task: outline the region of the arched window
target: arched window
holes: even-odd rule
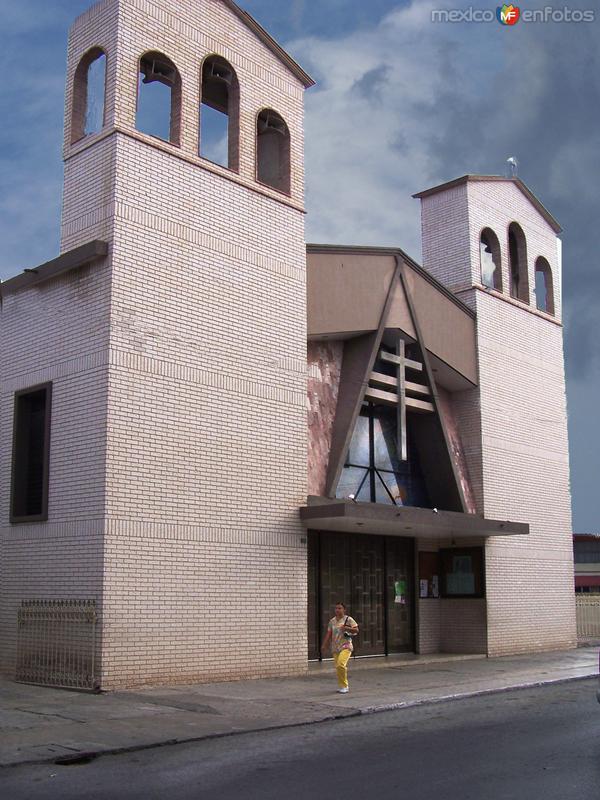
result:
[[[239,83],[234,70],[226,60],[218,56],[210,56],[204,62],[202,70],[202,82],[200,116],[200,135],[199,152],[200,156],[234,171],[239,170]]]
[[[500,245],[496,235],[490,228],[486,228],[481,232],[480,241],[480,251],[481,279],[484,286],[501,291],[502,291],[501,259],[500,250]]]
[[[511,297],[518,299],[525,303],[529,303],[529,287],[527,265],[527,249],[525,236],[522,229],[517,223],[514,222],[509,225],[508,234],[510,274],[510,293]]]
[[[140,60],[136,128],[140,131],[177,145],[180,144],[181,99],[181,80],[179,72],[173,62],[161,53],[150,52],[143,55]]]
[[[96,47],[90,50],[82,57],[75,71],[73,88],[72,105],[71,141],[72,144],[88,135],[100,132],[104,123],[106,68],[106,55],[101,48]]]
[[[269,109],[265,109],[258,114],[257,123],[257,180],[279,191],[289,194],[291,186],[290,171],[291,167],[290,136],[288,126],[278,113]]]
[[[536,259],[535,268],[535,282],[536,306],[538,310],[554,315],[555,311],[554,307],[553,286],[552,270],[547,260],[542,257]]]

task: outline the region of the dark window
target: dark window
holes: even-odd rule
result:
[[[15,393],[11,501],[11,522],[34,521],[47,519],[51,393],[51,384],[47,384]]]
[[[73,88],[72,107],[71,142],[74,143],[88,135],[100,132],[104,123],[106,64],[106,55],[100,48],[94,48],[83,56],[75,72]]]
[[[480,243],[481,278],[484,286],[501,291],[502,287],[501,266],[500,247],[498,239],[495,234],[491,229],[487,228],[481,232]]]
[[[442,597],[484,597],[484,563],[483,548],[479,547],[461,548],[445,549],[440,551],[442,580],[441,591]]]
[[[177,145],[180,144],[181,97],[181,80],[178,70],[171,60],[160,53],[150,52],[140,58],[136,128],[140,131]]]
[[[552,278],[552,272],[548,262],[544,257],[540,257],[536,260],[535,269],[535,282],[536,304],[537,309],[552,315],[554,314],[553,281]]]
[[[211,56],[204,61],[202,72],[202,91],[200,113],[200,156],[234,171],[239,170],[239,86],[236,74],[230,64],[221,57]]]
[[[600,564],[600,537],[596,540],[584,541],[574,541],[574,559],[575,563],[595,563]]]
[[[405,462],[399,459],[397,449],[397,433],[396,410],[390,407],[368,403],[364,405],[358,418],[351,442],[346,462],[337,487],[336,497],[346,498],[352,495],[357,502],[373,502],[407,506],[430,507],[423,477],[414,446],[408,429],[408,458]]]
[[[529,287],[527,267],[527,249],[525,236],[520,226],[516,223],[510,223],[508,234],[510,273],[510,293],[511,297],[518,299],[525,303],[529,303]]]
[[[291,166],[290,133],[287,125],[281,116],[273,110],[263,110],[259,115],[257,121],[257,180],[289,195],[291,188],[290,170]]]

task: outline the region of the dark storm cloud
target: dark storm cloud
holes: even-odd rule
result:
[[[382,101],[384,92],[387,87],[388,80],[390,73],[390,68],[384,65],[380,65],[365,73],[353,84],[352,91],[356,92],[358,95],[371,101]]]
[[[463,172],[499,172],[507,155],[517,155],[520,165],[519,174],[565,228],[563,256],[567,362],[570,374],[581,375],[591,367],[599,352],[596,335],[597,302],[600,297],[600,272],[595,241],[597,222],[600,215],[600,195],[596,179],[600,172],[600,57],[598,49],[598,25],[531,24],[506,41],[505,64],[490,82],[488,92],[477,97],[463,93],[455,83],[439,95],[439,112],[443,125],[431,142],[436,165],[435,172],[446,179]]]
[[[313,64],[321,85],[307,99],[307,143],[310,228],[323,229],[317,238],[341,237],[347,228],[367,242],[394,240],[416,253],[417,212],[406,200],[414,191],[468,172],[503,174],[508,155],[518,156],[521,176],[564,227],[564,311],[568,370],[576,377],[591,369],[598,358],[595,330],[596,303],[600,293],[600,275],[595,237],[600,208],[596,176],[600,175],[600,24],[527,23],[508,30],[494,22],[487,25],[432,24],[430,11],[445,4],[424,2],[393,11],[375,29],[332,39],[312,38],[296,44],[298,54]],[[370,196],[366,213],[353,195]],[[312,138],[316,119],[321,136]],[[324,135],[329,134],[335,146],[329,147]],[[347,227],[339,217],[349,214]]]

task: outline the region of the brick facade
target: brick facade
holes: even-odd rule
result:
[[[92,598],[101,603],[103,588],[104,538],[106,495],[105,469],[108,392],[108,359],[110,276],[108,264],[86,268],[35,288],[2,298],[2,340],[12,344],[0,353],[0,667],[14,675],[17,609],[22,599],[63,599]],[[8,525],[12,447],[14,391],[52,381],[51,480],[49,490],[50,517],[47,522]]]
[[[299,625],[294,649],[281,619],[304,619],[306,612],[306,541],[296,511],[306,498],[306,337],[302,83],[226,5],[218,1],[108,0],[93,7],[73,24],[69,41],[65,130],[65,186],[62,231],[62,251],[99,237],[110,242],[110,255],[103,266],[17,295],[2,315],[8,335],[23,337],[24,308],[30,321],[22,350],[2,366],[3,443],[10,441],[12,392],[44,377],[54,381],[49,522],[7,527],[7,484],[3,484],[2,629],[5,670],[14,664],[14,626],[18,599],[74,596],[97,599],[102,611],[101,684],[105,686],[301,673],[306,670],[306,635]],[[202,60],[216,52],[234,65],[241,87],[239,175],[198,157],[198,100]],[[160,51],[176,64],[182,79],[181,148],[134,130],[139,57],[148,50]],[[96,45],[108,56],[104,130],[70,145],[73,77],[79,60]],[[255,182],[255,116],[265,107],[276,109],[289,126],[293,146],[290,197]],[[58,332],[55,323],[63,292],[66,326]],[[2,481],[9,475],[9,448],[3,446]]]

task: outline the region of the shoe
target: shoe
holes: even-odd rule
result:
[[[349,692],[349,688],[345,687],[347,688],[341,688],[337,690],[337,693],[341,693],[342,694],[347,693]]]

